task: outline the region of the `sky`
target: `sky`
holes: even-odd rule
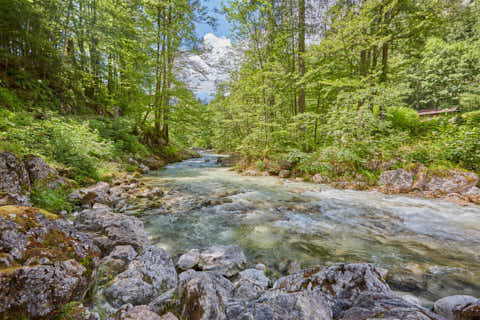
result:
[[[224,15],[220,13],[218,15],[213,11],[216,9],[220,11],[222,8],[222,4],[223,0],[202,0],[202,3],[209,8],[210,13],[216,17],[218,21],[218,25],[216,29],[214,29],[210,26],[206,24],[196,24],[196,28],[197,34],[201,37],[208,33],[212,33],[219,37],[229,37],[231,33],[229,25]]]

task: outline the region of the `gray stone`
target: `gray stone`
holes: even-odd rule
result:
[[[28,319],[49,319],[56,315],[67,302],[82,300],[94,281],[99,260],[100,251],[87,236],[74,229],[69,222],[52,215],[46,216],[37,209],[25,207],[0,207],[0,230],[2,235],[0,241],[0,248],[2,255],[6,255],[7,268],[0,268],[0,315],[17,314],[18,310],[23,310]]]
[[[413,185],[413,174],[403,169],[399,169],[395,170],[391,170],[382,172],[379,181],[379,185],[384,187],[387,191],[396,193],[411,192]]]
[[[123,260],[124,262],[128,263],[134,259],[137,255],[137,253],[133,247],[129,245],[119,245],[121,246],[116,246],[113,250],[109,255],[111,258]]]
[[[179,307],[179,302],[177,298],[176,300],[176,288],[173,288],[163,293],[157,297],[149,304],[149,308],[153,311],[159,314],[163,314],[164,313],[172,308],[176,308],[175,309]]]
[[[449,320],[458,320],[463,318],[457,318],[455,314],[457,312],[464,309],[469,305],[478,301],[478,299],[472,296],[462,295],[453,295],[455,296],[450,296],[437,300],[434,304],[434,311]]]
[[[177,263],[177,267],[181,270],[186,270],[194,268],[199,262],[200,260],[200,251],[197,249],[191,249],[191,250],[184,254],[180,257]]]
[[[159,315],[151,311],[147,306],[143,305],[135,306],[127,305],[123,310],[119,310],[117,315],[112,319],[117,320],[163,320]]]
[[[341,319],[344,320],[370,320],[377,319],[400,320],[444,320],[444,318],[435,314],[430,311],[419,306],[411,303],[397,296],[366,291],[366,292],[360,294],[354,302],[352,307],[346,311]]]
[[[290,175],[290,171],[288,170],[281,170],[278,175],[281,178],[288,178]]]
[[[332,312],[324,296],[317,292],[307,291],[288,293],[281,290],[273,290],[267,292],[260,299],[253,301],[239,301],[230,303],[227,308],[227,313],[228,319],[268,320],[333,320]]]
[[[200,255],[199,267],[205,271],[216,271],[228,277],[235,275],[243,269],[246,263],[246,258],[243,252],[239,246],[233,245],[228,246],[216,245],[218,246],[213,246],[202,252]]]
[[[24,158],[24,162],[29,175],[31,185],[35,185],[40,184],[52,189],[62,185],[66,184],[66,180],[59,176],[58,172],[52,168],[40,157],[32,155],[28,155]]]
[[[29,176],[25,166],[23,162],[17,158],[12,153],[6,152],[0,152],[0,205],[22,205],[26,206],[30,205],[30,199],[29,199],[31,188]]]
[[[107,182],[100,182],[95,185],[80,189],[71,194],[70,194],[69,198],[73,200],[77,200],[83,204],[90,205],[90,206],[96,203],[107,204],[107,205],[111,203],[108,193],[110,186]]]
[[[178,294],[180,298],[181,308],[181,315],[183,320],[227,320],[225,311],[228,303],[232,298],[234,288],[233,284],[219,273],[215,272],[198,272],[193,270],[189,270],[179,275],[179,279]]]
[[[144,250],[143,254],[138,258],[130,263],[127,270],[117,276],[109,287],[105,289],[105,297],[116,307],[129,303],[133,305],[149,304],[154,298],[171,289],[176,287],[177,281],[175,268],[169,256],[162,248],[151,246]]]
[[[432,177],[429,182],[425,186],[425,190],[430,192],[443,194],[445,195],[455,193],[463,193],[474,187],[478,183],[479,179],[475,173],[469,172],[462,172],[452,171],[441,177],[436,176]]]
[[[255,269],[248,269],[243,271],[239,275],[239,279],[235,282],[234,297],[235,299],[250,300],[257,298],[265,292],[269,285],[270,281],[265,275],[264,271],[259,270]]]
[[[319,174],[317,174],[313,176],[312,179],[313,182],[319,184],[327,184],[331,182],[331,180],[326,176]]]

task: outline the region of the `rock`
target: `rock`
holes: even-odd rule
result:
[[[264,271],[266,270],[266,266],[264,264],[260,263],[255,265],[255,269],[259,270]]]
[[[0,208],[0,229],[1,233],[0,246],[0,254],[9,265],[0,266],[0,314],[7,319],[24,319],[53,318],[68,302],[82,300],[94,281],[99,260],[100,251],[87,236],[74,229],[69,222],[45,211],[27,207],[20,207],[9,206]]]
[[[420,299],[414,296],[410,295],[404,295],[400,297],[402,298],[402,299],[416,306],[422,306],[422,303]]]
[[[149,308],[153,311],[159,314],[162,314],[173,308],[177,309],[179,306],[179,302],[177,298],[176,297],[176,288],[173,288],[163,293],[157,297],[149,304]]]
[[[260,176],[261,174],[255,170],[254,169],[250,169],[243,172],[244,177],[245,176]]]
[[[248,300],[255,299],[265,292],[269,285],[270,281],[265,275],[264,271],[259,270],[255,269],[249,269],[242,271],[239,275],[239,279],[235,282],[234,297],[235,299],[239,299]]]
[[[109,253],[115,246],[124,245],[130,245],[140,252],[144,246],[148,244],[148,237],[144,229],[143,222],[136,217],[113,213],[109,207],[99,204],[95,204],[93,208],[85,210],[79,213],[75,222],[75,227],[80,230],[99,233],[102,235],[95,238],[96,243],[99,245],[104,253]]]
[[[302,272],[279,279],[273,286],[287,292],[306,290],[312,290],[320,293],[327,297],[335,318],[340,318],[344,311],[348,309],[359,295],[366,291],[382,294],[392,294],[391,290],[383,278],[381,272],[377,268],[370,264],[361,263],[355,264],[346,264],[340,263],[324,269],[318,272],[315,268],[306,270]]]
[[[403,193],[412,191],[413,179],[413,174],[403,169],[398,169],[396,170],[391,170],[382,172],[379,181],[379,185],[384,187],[387,191],[395,193]]]
[[[157,314],[151,311],[147,306],[143,305],[135,306],[127,305],[123,310],[119,310],[112,320],[162,320],[162,318]]]
[[[439,314],[443,316],[448,320],[462,320],[475,319],[473,318],[469,318],[463,317],[465,318],[460,317],[461,312],[470,305],[475,303],[479,301],[478,299],[472,296],[462,295],[453,295],[455,296],[450,296],[437,300],[434,304],[434,311]],[[480,308],[478,314],[480,317]]]
[[[266,320],[333,320],[332,312],[324,296],[317,292],[307,291],[289,293],[279,290],[267,291],[260,299],[253,301],[238,301],[229,304],[227,308],[227,315],[228,319],[243,319]]]
[[[177,263],[177,267],[181,270],[186,270],[194,268],[199,263],[200,259],[200,251],[197,249],[193,249],[188,252],[182,255],[179,259]]]
[[[457,193],[461,194],[469,190],[475,186],[478,182],[479,178],[475,173],[469,172],[465,172],[451,171],[446,173],[446,175],[441,177],[437,176],[431,177],[429,182],[425,186],[425,190],[430,192],[442,194],[450,194]]]
[[[30,195],[31,187],[28,173],[24,164],[24,163],[17,158],[12,153],[6,152],[0,152],[0,205],[22,205],[26,206],[30,205]]]
[[[169,256],[162,248],[151,246],[144,250],[143,254],[137,259],[132,261],[129,265],[126,271],[117,276],[109,287],[105,289],[104,293],[108,301],[113,305],[117,307],[129,303],[133,305],[137,305],[148,304],[157,296],[171,289],[176,287],[177,282],[175,268]]]
[[[423,191],[427,182],[428,174],[428,169],[422,164],[420,164],[417,168],[416,170],[415,181],[412,187],[413,190],[419,191]]]
[[[147,166],[143,164],[139,164],[138,169],[139,167],[139,171],[143,174],[147,174],[146,173],[150,172],[149,166],[148,168]]]
[[[161,317],[161,320],[178,320],[178,318],[173,314],[169,312],[169,313],[166,314]]]
[[[427,285],[426,281],[423,277],[424,271],[419,269],[417,266],[413,265],[409,267],[401,267],[394,271],[389,273],[387,277],[387,281],[391,286],[393,288],[397,290],[411,292],[422,291],[426,289]]]
[[[331,186],[337,189],[354,190],[367,190],[368,188],[367,184],[365,182],[359,181],[338,181],[331,183]]]
[[[329,178],[326,176],[319,174],[317,174],[313,176],[312,179],[313,182],[319,184],[327,184],[331,182],[330,178]]]
[[[145,158],[141,160],[143,164],[153,171],[162,169],[166,164],[166,162],[158,157],[152,156],[151,157]]]
[[[243,269],[246,262],[246,258],[243,252],[239,246],[233,245],[228,246],[216,245],[218,246],[213,246],[204,251],[200,255],[200,260],[198,264],[201,269],[205,271],[216,271],[228,277],[234,276]]]
[[[227,320],[225,311],[228,303],[232,298],[234,288],[233,284],[219,273],[215,272],[198,272],[193,270],[189,270],[179,275],[178,294],[180,298],[181,308],[181,315],[183,320]]]
[[[280,289],[289,292],[293,292],[300,291],[306,287],[307,287],[311,280],[311,276],[318,273],[318,272],[322,271],[323,267],[313,267],[315,268],[310,268],[302,270],[292,274],[280,278],[273,284],[273,289]]]
[[[455,310],[455,313],[456,319],[461,320],[476,320],[480,319],[480,300],[477,300],[477,302],[471,304],[462,309],[459,309]]]
[[[40,184],[52,189],[62,185],[66,184],[66,180],[59,176],[58,172],[52,168],[40,157],[32,155],[28,155],[24,158],[24,162],[29,175],[31,185],[35,185]]]
[[[480,188],[476,187],[473,187],[463,194],[467,197],[470,202],[480,205]]]
[[[131,262],[137,255],[137,253],[133,247],[129,245],[119,245],[121,246],[116,246],[113,250],[109,255],[110,257],[114,259],[118,259],[122,260],[127,263]]]
[[[278,175],[281,178],[288,178],[290,175],[290,171],[288,170],[281,170]]]
[[[378,319],[401,320],[444,320],[443,318],[417,305],[409,303],[409,302],[397,296],[373,292],[364,292],[353,302],[353,306],[344,313],[342,320],[365,320]]]
[[[110,188],[109,184],[105,182],[100,182],[95,185],[85,188],[80,189],[76,191],[69,196],[70,199],[75,200],[87,205],[91,206],[96,203],[109,205],[111,201],[108,195],[108,192]]]

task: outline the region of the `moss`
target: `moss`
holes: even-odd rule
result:
[[[30,320],[26,311],[21,309],[14,309],[8,311],[3,314],[0,314],[0,319],[3,320]]]
[[[82,304],[82,303],[75,301],[68,303],[62,307],[61,311],[55,319],[56,320],[71,320],[82,319],[85,312],[85,310]]]
[[[87,258],[82,259],[80,263],[81,264],[86,268],[86,271],[84,275],[89,278],[92,274],[95,269],[95,263],[93,259],[89,257],[85,257]]]
[[[2,206],[0,209],[0,217],[14,222],[21,226],[25,231],[38,226],[37,219],[37,214],[40,213],[44,215],[48,220],[54,220],[58,219],[58,216],[47,211],[46,210],[28,207],[14,206]]]

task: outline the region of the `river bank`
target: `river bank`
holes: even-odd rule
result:
[[[88,236],[82,242],[95,245],[89,265],[79,256],[68,259],[50,251],[49,261],[39,260],[24,262],[25,257],[15,258],[18,265],[0,270],[4,286],[16,280],[19,295],[30,288],[21,284],[38,270],[50,267],[67,269],[65,277],[80,279],[73,282],[71,299],[77,299],[75,303],[66,303],[55,296],[59,291],[39,288],[38,296],[52,302],[52,314],[63,312],[83,314],[93,319],[173,319],[174,313],[182,319],[239,319],[245,317],[257,319],[366,319],[379,314],[404,319],[444,319],[443,303],[436,309],[440,315],[432,313],[433,302],[411,298],[401,298],[396,290],[401,286],[412,294],[432,290],[444,296],[448,293],[474,293],[468,283],[468,269],[446,267],[450,264],[444,260],[452,251],[442,256],[438,243],[422,238],[424,244],[429,243],[430,249],[412,246],[412,230],[408,231],[411,250],[422,250],[423,259],[434,263],[420,274],[415,265],[410,265],[410,271],[389,270],[368,264],[353,264],[347,260],[372,262],[383,267],[386,261],[369,258],[363,254],[384,255],[381,248],[370,245],[360,250],[345,245],[348,238],[360,240],[355,234],[340,236],[314,221],[326,212],[331,216],[333,212],[326,198],[314,203],[306,202],[306,193],[317,196],[311,184],[288,182],[286,187],[278,186],[278,180],[271,178],[246,178],[217,167],[214,154],[170,165],[165,170],[145,176],[129,177],[79,190],[74,195],[85,208],[75,213],[74,232],[61,229],[69,221],[48,215],[54,225],[43,225],[43,212],[33,212],[33,221],[16,231],[42,235],[44,229],[73,234],[73,248],[80,244],[80,234]],[[379,223],[394,233],[403,223],[392,225],[388,213],[388,202],[383,201],[383,218],[369,208],[373,225],[369,225],[348,214],[342,214],[343,219],[351,219],[352,226],[369,229]],[[272,264],[264,252],[284,248],[289,261],[280,260]],[[2,217],[2,227],[9,221],[16,223],[25,214],[9,208]],[[477,300],[462,300],[463,305],[449,297],[454,300],[462,314],[472,313]],[[344,205],[339,192],[324,190],[319,193],[334,200],[335,206]],[[344,199],[354,206],[343,209],[345,213],[364,202],[359,197],[354,204],[352,196],[364,196],[360,193],[346,194]],[[461,254],[465,249],[463,240],[456,239],[457,260],[469,260]],[[87,301],[80,298],[86,291],[78,283],[95,283]],[[38,299],[30,295],[23,306],[27,313]],[[241,228],[240,238],[229,236],[237,223]],[[306,253],[318,259],[319,264],[300,259]],[[453,226],[444,225],[443,232],[452,237],[455,233]],[[440,284],[454,286],[447,290],[433,289]],[[11,301],[9,310],[17,312],[20,307]],[[265,213],[274,225],[273,229],[261,216]],[[380,205],[376,196],[369,195],[368,201]],[[307,212],[311,212],[306,224],[299,224]],[[295,234],[304,239],[302,243],[292,240]],[[53,319],[38,314],[31,319]],[[279,232],[290,236],[275,240]],[[57,280],[47,281],[56,289]],[[444,208],[446,214],[458,207]],[[319,231],[322,244],[314,237]],[[338,244],[329,248],[329,239]],[[433,232],[429,237],[445,237]],[[310,242],[310,250],[300,249]],[[9,249],[7,255],[22,250]],[[160,223],[167,220],[170,230]],[[414,207],[426,206],[420,200]],[[474,232],[469,241],[477,242]],[[441,259],[436,259],[427,252],[439,255]],[[473,268],[479,257],[472,257]],[[174,251],[172,243],[183,249]],[[321,210],[315,209],[321,202],[324,206]],[[336,239],[344,239],[340,248]],[[46,248],[60,245],[50,242]],[[306,264],[316,267],[303,270]],[[41,236],[35,243],[46,240]],[[385,257],[394,252],[386,250]],[[310,234],[309,226],[316,226]],[[384,242],[387,249],[393,245]],[[402,241],[397,237],[397,247]],[[398,307],[391,310],[392,303]],[[26,252],[31,252],[28,243]],[[349,288],[346,296],[345,286]]]
[[[431,199],[443,199],[461,205],[475,204],[480,206],[480,197],[479,178],[476,173],[460,169],[430,169],[419,163],[413,163],[401,168],[394,169],[393,162],[386,164],[378,163],[370,165],[378,177],[374,179],[369,179],[360,174],[349,176],[348,180],[341,177],[332,178],[324,174],[307,174],[296,168],[294,162],[268,160],[253,162],[239,155],[233,154],[226,158],[220,158],[220,165],[234,168],[238,172],[247,176],[276,176],[280,178],[328,185],[333,188],[343,190],[376,191],[391,195],[400,194]]]

